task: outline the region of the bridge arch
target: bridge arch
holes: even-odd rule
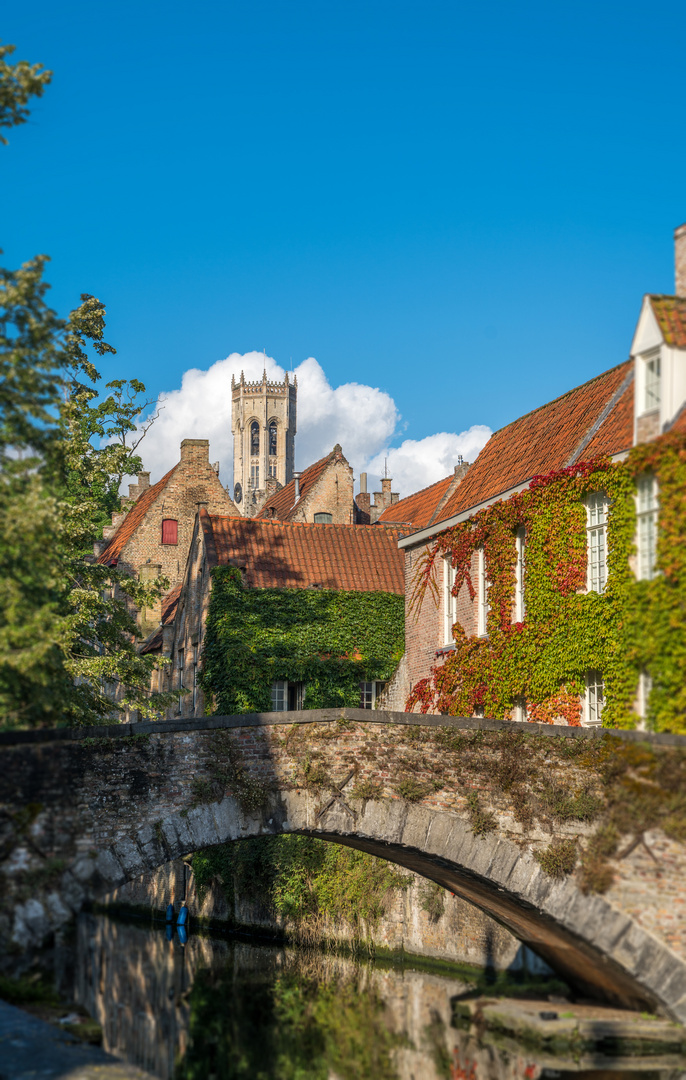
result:
[[[237,840],[289,833],[306,835],[353,847],[402,866],[432,880],[484,911],[549,963],[551,967],[574,986],[592,996],[633,1008],[649,1008],[684,1022],[686,1018],[686,968],[668,948],[602,897],[584,895],[570,878],[554,879],[545,874],[531,853],[499,835],[475,836],[468,820],[454,813],[389,799],[367,800],[357,811],[337,799],[321,813],[306,792],[286,791],[274,795],[262,811],[246,812],[234,797],[173,813],[104,849],[76,859],[69,872],[82,895],[81,903],[97,899],[169,861],[205,848]]]

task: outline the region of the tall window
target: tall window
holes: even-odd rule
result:
[[[250,428],[250,450],[251,456],[255,456],[259,455],[260,447],[260,434],[259,423],[256,421],[252,421]]]
[[[250,485],[253,490],[257,490],[259,487],[259,464],[252,464],[251,467],[250,481]]]
[[[269,456],[277,456],[277,425],[275,422],[271,422],[269,426]]]
[[[478,636],[487,636],[487,619],[490,608],[488,597],[488,589],[489,583],[487,577],[487,570],[486,566],[485,553],[483,548],[479,548],[477,554],[477,602],[478,606],[477,623],[477,630]]]
[[[604,704],[604,682],[602,673],[597,670],[589,670],[586,676],[586,688],[584,714],[584,726],[599,726],[602,722],[601,718]]]
[[[272,707],[271,711],[275,712],[288,711],[288,682],[285,680],[280,680],[272,683],[271,688],[271,701]]]
[[[517,530],[515,540],[516,544],[515,591],[515,622],[522,622],[525,615],[525,600],[524,585],[525,563],[525,548],[526,532],[523,527]]]
[[[660,353],[648,354],[644,359],[645,369],[644,398],[644,411],[650,411],[659,408],[661,399],[661,370]]]
[[[385,688],[386,682],[371,681],[369,682],[360,682],[360,709],[375,709],[377,699]]]
[[[178,521],[174,519],[164,519],[162,522],[161,544],[176,545],[178,542]]]
[[[638,576],[639,580],[651,580],[655,575],[656,562],[658,499],[657,484],[655,476],[651,474],[643,474],[638,478],[637,487],[637,526]]]
[[[513,707],[513,719],[518,722],[526,722],[528,713],[527,708],[527,703],[526,699],[523,695],[519,695],[514,698]]]
[[[270,461],[268,467],[268,476],[271,478],[276,478],[277,472],[277,467],[275,462]]]
[[[639,678],[637,701],[639,715],[642,720],[646,719],[648,712],[648,707],[650,696],[652,689],[652,677],[645,671],[641,671]]]
[[[587,557],[588,561],[587,590],[599,593],[603,593],[607,579],[607,525],[608,503],[605,493],[601,492],[591,493],[586,502],[587,518]]]
[[[444,619],[444,627],[443,640],[446,645],[452,644],[454,640],[452,633],[453,626],[457,620],[457,598],[451,593],[455,582],[455,570],[451,564],[450,557],[445,557],[443,563],[444,601],[443,605]]]

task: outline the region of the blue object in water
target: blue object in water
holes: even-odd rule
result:
[[[166,926],[166,937],[168,941],[172,941],[174,932],[174,927],[172,922],[168,922]]]
[[[188,914],[189,914],[187,906],[184,904],[180,909],[177,920],[177,926],[186,926],[188,919]]]
[[[188,938],[188,931],[186,925],[177,925],[177,929],[178,939],[180,945],[186,945]]]
[[[167,906],[166,913],[166,922],[168,923],[173,922],[174,918],[174,907],[172,903]]]

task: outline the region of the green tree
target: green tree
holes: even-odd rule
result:
[[[99,565],[93,557],[93,544],[113,508],[119,504],[118,491],[123,476],[141,469],[131,436],[137,430],[136,419],[145,405],[143,383],[118,379],[108,384],[109,396],[98,400],[99,374],[90,356],[116,352],[104,339],[104,304],[86,294],[66,321],[46,304],[45,256],[37,256],[17,270],[0,269],[0,721],[7,725],[98,722],[129,707],[154,716],[169,698],[149,694],[154,659],[140,656],[136,647],[135,607],[152,604],[166,585],[164,580],[145,586],[115,568]],[[4,59],[13,47],[0,46],[0,127],[24,122],[28,97],[41,93],[51,74],[22,62],[12,67]]]

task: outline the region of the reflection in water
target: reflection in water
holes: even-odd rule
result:
[[[147,928],[97,915],[82,915],[78,923],[77,998],[103,1026],[105,1049],[165,1080],[366,1080],[544,1080],[570,1068],[578,1076],[586,1075],[572,1062],[546,1061],[519,1046],[498,1049],[450,1026],[452,996],[463,993],[467,986],[458,979],[284,948],[191,936],[183,947],[176,936],[168,940],[163,927]],[[651,1072],[651,1080],[665,1080],[667,1073]],[[622,1073],[603,1073],[618,1080]]]

